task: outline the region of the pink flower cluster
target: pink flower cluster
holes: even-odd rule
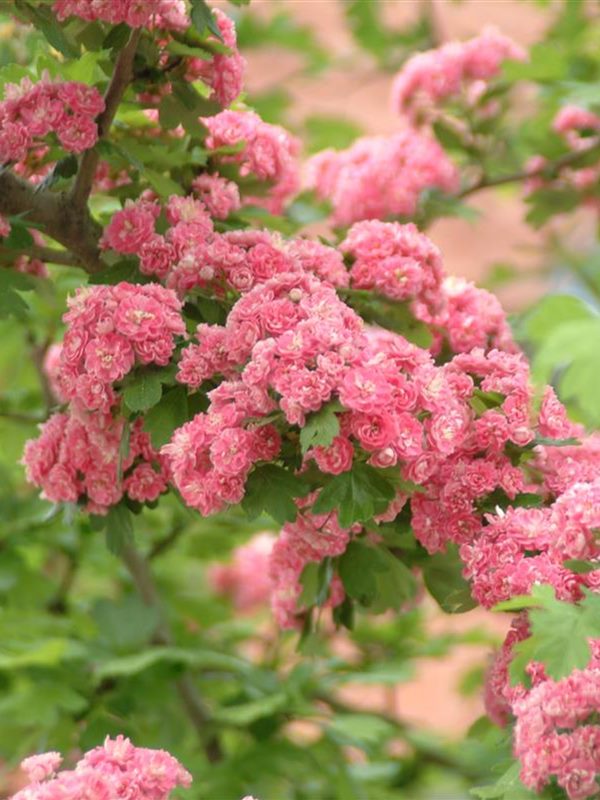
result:
[[[234,230],[222,234],[215,231],[209,212],[218,219],[236,208],[238,199],[235,184],[212,174],[197,178],[193,186],[200,199],[173,196],[167,202],[165,212],[169,226],[164,235],[156,233],[155,224],[160,211],[158,204],[145,200],[134,202],[128,201],[123,209],[115,214],[104,232],[102,245],[122,253],[139,255],[141,272],[161,279],[181,297],[198,289],[222,296],[231,291],[244,294],[259,283],[284,272],[313,272],[326,281],[337,286],[348,286],[348,276],[341,253],[335,249],[307,239],[284,240],[278,235],[256,230]]]
[[[62,21],[71,16],[76,16],[90,22],[97,20],[115,25],[124,23],[133,28],[145,27],[175,30],[185,30],[190,24],[184,0],[54,0],[53,9],[58,19]]]
[[[174,757],[165,751],[145,748],[136,748],[128,739],[118,735],[115,739],[106,738],[104,744],[85,753],[72,770],[57,771],[62,759],[59,753],[52,752],[29,757],[21,765],[31,782],[10,800],[79,800],[84,797],[96,800],[112,800],[126,797],[130,800],[167,800],[177,787],[190,787],[192,780],[191,776]]]
[[[42,426],[39,438],[26,442],[23,458],[27,479],[42,489],[42,496],[52,502],[85,503],[88,512],[102,515],[125,496],[134,501],[142,503],[155,501],[167,487],[168,473],[164,459],[152,446],[148,435],[142,429],[143,419],[136,420],[128,434],[125,430],[126,422],[121,418],[113,418],[110,413],[86,412],[77,402],[72,404],[68,413],[56,413]],[[127,446],[123,454],[124,436],[128,436]]]
[[[328,149],[314,155],[307,163],[307,184],[314,189],[319,197],[332,203],[332,221],[338,225],[348,225],[359,220],[400,216],[412,216],[416,210],[422,190],[435,188],[448,193],[456,191],[459,181],[457,169],[434,138],[427,134],[409,128],[389,136],[376,136],[360,138],[346,150],[338,151]]]
[[[563,679],[556,681],[549,679],[542,682],[525,695],[514,702],[513,709],[516,719],[514,734],[514,753],[521,761],[521,780],[528,786],[538,792],[554,778],[570,800],[584,800],[597,797],[600,790],[600,726],[597,721],[600,710],[600,659],[594,658],[589,668],[574,671]]]
[[[336,514],[316,515],[300,513],[295,522],[285,524],[272,550],[269,567],[269,572],[271,583],[271,605],[278,624],[283,628],[297,628],[301,620],[302,609],[299,604],[302,587],[299,581],[303,570],[308,563],[320,562],[326,557],[333,557],[343,554],[350,538],[350,531],[340,528]],[[345,594],[340,580],[336,575],[330,584],[327,605],[334,607],[342,603]]]
[[[442,483],[442,466],[456,453],[451,470],[469,441],[469,452],[490,448],[495,466],[485,485],[465,478],[466,486],[478,485],[480,495],[488,494],[501,482],[514,495],[523,481],[501,450],[507,440],[525,444],[534,437],[528,421],[530,394],[522,388],[526,369],[523,359],[497,351],[488,358],[483,350],[462,363],[457,359],[443,367],[436,367],[431,355],[398,335],[382,330],[364,331],[362,319],[341,302],[332,287],[302,271],[277,274],[244,294],[232,308],[225,326],[199,325],[196,342],[182,352],[177,379],[195,390],[215,375],[225,379],[210,395],[211,408],[178,431],[166,449],[177,486],[188,503],[207,514],[242,498],[248,472],[262,457],[256,446],[256,417],[268,415],[279,408],[290,425],[304,426],[307,416],[331,400],[340,402],[340,434],[329,448],[319,448],[308,454],[324,471],[336,474],[351,468],[355,452],[364,452],[375,467],[401,465],[406,478],[420,482],[438,473],[437,480]],[[502,411],[483,413],[475,425],[471,401],[476,386],[469,372],[475,373],[485,391],[505,391],[506,397]],[[439,265],[430,261],[440,256],[413,228],[406,230],[406,244],[411,242],[435,275]],[[232,501],[228,481],[226,498],[214,483],[222,479],[226,466],[228,475],[237,479]],[[460,529],[466,514],[449,516],[446,508],[441,527],[455,522]],[[504,422],[504,435],[499,444],[492,438],[497,416]],[[226,436],[229,463],[223,460],[223,442]],[[427,536],[425,520],[421,538],[436,549]],[[437,489],[430,505],[439,505]],[[357,236],[356,252],[360,254],[360,240]],[[423,505],[423,521],[429,515]]]
[[[53,82],[46,77],[35,84],[25,77],[19,85],[9,84],[5,85],[5,98],[0,104],[0,163],[13,161],[20,162],[24,160],[31,149],[39,145],[48,134],[55,132],[62,147],[69,152],[78,153],[93,147],[97,140],[98,134],[95,118],[104,108],[104,101],[96,88],[77,82]]]
[[[233,552],[230,563],[212,565],[208,574],[209,581],[215,592],[231,598],[236,609],[240,611],[250,611],[265,604],[270,596],[271,586],[268,569],[269,559],[275,540],[273,534],[266,532],[256,534],[245,544],[236,548]]]
[[[555,178],[550,179],[541,174],[531,174],[526,185],[527,193],[545,189],[570,187],[582,193],[582,202],[597,212],[600,211],[600,203],[596,192],[600,178],[600,168],[596,163],[585,166],[564,167]],[[564,139],[570,150],[577,152],[583,152],[600,141],[600,116],[580,107],[569,105],[560,110],[553,121],[552,128]],[[528,169],[533,173],[543,169],[547,164],[547,159],[538,155],[531,158],[528,163]]]
[[[237,184],[216,174],[203,173],[194,179],[192,186],[194,193],[206,207],[212,217],[220,220],[225,219],[233,212],[238,211],[241,206],[240,193]]]
[[[205,145],[212,153],[211,158],[224,165],[237,167],[240,179],[240,187],[243,193],[246,184],[249,188],[244,203],[266,207],[273,214],[281,213],[286,201],[298,191],[300,183],[298,165],[296,159],[299,149],[299,142],[282,127],[266,123],[256,113],[227,110],[202,120],[209,132]],[[256,181],[266,184],[269,189],[264,196],[252,195],[252,184]],[[226,152],[220,153],[222,147]]]
[[[102,515],[125,495],[131,500],[143,503],[155,500],[166,489],[168,476],[164,460],[152,447],[148,435],[142,431],[142,419],[136,420],[131,429],[123,430],[128,423],[121,417],[113,417],[112,410],[118,403],[117,385],[136,364],[165,366],[172,356],[176,337],[186,333],[180,313],[181,304],[171,291],[155,284],[135,285],[121,283],[114,286],[98,286],[81,289],[69,303],[69,310],[63,317],[68,326],[60,353],[54,353],[48,363],[54,393],[62,402],[71,401],[67,412],[55,414],[42,426],[40,438],[27,442],[23,459],[29,480],[42,488],[44,496],[54,502],[85,502],[89,511]]]
[[[106,412],[118,401],[113,385],[122,380],[136,365],[167,366],[175,348],[176,338],[185,334],[185,325],[180,313],[181,304],[173,292],[157,284],[136,285],[123,282],[113,286],[101,285],[79,289],[74,298],[68,299],[69,309],[63,318],[68,325],[61,354],[61,365],[57,378],[62,393],[68,400],[76,400],[85,410]]]
[[[475,83],[486,82],[498,75],[504,60],[526,60],[526,52],[514,42],[492,27],[488,27],[479,35],[464,42],[449,42],[438,48],[413,55],[404,65],[394,80],[392,91],[392,105],[396,109],[414,116],[425,107],[438,104],[450,97],[459,95]]]
[[[420,233],[414,224],[385,223],[378,220],[366,220],[353,225],[340,245],[340,249],[351,262],[350,275],[351,288],[366,290],[398,302],[411,301],[413,310],[418,314],[423,306],[433,316],[440,311],[441,297],[441,286],[444,273],[441,253],[428,237]]]
[[[222,43],[229,49],[229,53],[216,52],[210,60],[195,58],[186,59],[186,80],[193,81],[200,79],[213,89],[211,99],[215,99],[223,107],[229,106],[239,95],[243,88],[243,81],[246,62],[237,49],[237,40],[234,22],[219,9],[214,9],[213,14],[222,38]]]
[[[474,348],[496,349],[514,353],[517,349],[505,312],[495,295],[463,279],[449,276],[444,279],[441,289],[441,311],[433,317],[429,317],[425,314],[417,314],[418,318],[431,324],[439,330],[438,336],[445,336],[452,351],[456,353],[468,352]]]
[[[384,223],[378,220],[366,220],[352,225],[340,246],[350,264],[350,284],[352,288],[372,291],[376,294],[397,302],[408,302],[415,317],[431,326],[434,334],[433,352],[438,353],[446,339],[452,353],[467,352],[476,347],[515,351],[516,347],[503,309],[495,296],[462,279],[445,276],[441,255],[437,247],[412,224]]]

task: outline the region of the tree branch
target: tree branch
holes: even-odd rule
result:
[[[133,76],[133,62],[141,34],[141,29],[133,29],[127,43],[120,52],[115,67],[112,77],[104,97],[105,106],[104,111],[97,117],[98,137],[99,141],[105,138],[111,126],[124,93]],[[99,154],[95,146],[83,154],[76,179],[70,197],[75,207],[82,208],[85,204],[90,194],[99,159]]]
[[[174,644],[174,638],[164,614],[163,606],[147,562],[133,545],[125,544],[122,553],[122,558],[137,589],[144,603],[158,612],[159,623],[154,638],[155,644],[170,646]],[[202,740],[206,756],[209,762],[214,763],[222,759],[222,753],[220,744],[215,734],[211,731],[212,725],[211,714],[200,697],[189,672],[185,672],[175,680],[175,685],[182,701],[187,714]]]
[[[96,272],[105,266],[100,258],[98,243],[101,233],[101,226],[94,221],[86,207],[76,210],[66,194],[44,190],[36,192],[34,186],[12,173],[6,168],[0,167],[0,215],[9,216],[24,215],[28,220],[41,226],[46,234],[69,250],[75,259],[89,273]]]
[[[575,167],[589,156],[596,153],[600,156],[600,140],[594,139],[592,144],[584,149],[569,152],[552,162],[548,162],[533,170],[523,170],[494,177],[489,177],[484,174],[473,184],[457,193],[456,197],[463,198],[481,190],[511,183],[519,182],[536,177],[546,177],[551,179],[557,177],[562,170],[569,167]]]
[[[27,339],[30,349],[32,360],[37,372],[45,404],[45,416],[47,417],[57,402],[50,385],[46,372],[44,363],[48,349],[52,343],[52,337],[48,337],[42,344],[37,344],[33,333],[30,330],[27,334]]]
[[[32,259],[38,259],[46,263],[50,263],[61,264],[67,266],[78,266],[84,268],[86,267],[77,256],[66,250],[59,250],[55,248],[37,245],[31,245],[23,248],[23,252]],[[17,251],[10,251],[8,250],[4,253],[0,254],[4,260],[10,263],[11,258],[17,255]]]

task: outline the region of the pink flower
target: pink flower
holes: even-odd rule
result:
[[[61,754],[57,752],[48,752],[42,754],[31,756],[24,759],[21,763],[21,769],[25,771],[30,782],[35,783],[42,781],[47,778],[52,776],[58,769],[63,760]]]
[[[111,383],[121,379],[133,366],[135,358],[133,348],[127,339],[117,334],[111,333],[90,340],[86,346],[85,355],[85,368],[91,375],[106,383]]]
[[[58,90],[58,96],[70,109],[73,113],[83,115],[94,118],[103,111],[105,106],[103,98],[95,87],[77,82],[67,82],[59,85]]]
[[[211,60],[192,58],[187,60],[186,80],[193,81],[199,78],[213,88],[212,99],[216,99],[222,107],[228,106],[236,99],[243,89],[243,79],[246,65],[246,61],[237,50],[237,42],[234,22],[219,9],[215,8],[213,12],[215,19],[223,40],[231,52],[227,54],[221,53],[215,53]]]
[[[143,245],[154,238],[155,220],[159,212],[158,207],[154,204],[144,201],[133,202],[128,200],[122,210],[114,214],[111,221],[104,231],[101,244],[104,248],[110,248],[122,253],[138,253]]]
[[[499,73],[502,62],[508,59],[525,60],[526,54],[518,45],[492,27],[488,27],[478,36],[464,42],[448,42],[438,48],[417,54],[408,59],[396,77],[392,89],[392,107],[416,117],[418,111],[440,103],[453,95],[457,95],[467,86],[476,81],[488,81]]]
[[[356,367],[347,372],[340,387],[339,393],[341,402],[348,408],[358,411],[372,412],[376,409],[383,409],[391,400],[391,389],[389,385],[377,370],[364,367]]]
[[[210,134],[205,143],[210,151],[225,146],[245,145],[238,153],[217,157],[225,163],[237,164],[242,177],[253,175],[261,181],[268,182],[269,187],[265,196],[245,198],[245,202],[266,207],[272,213],[279,213],[287,199],[297,192],[300,184],[298,167],[295,158],[299,149],[299,143],[283,128],[263,122],[258,115],[252,112],[224,111],[219,114],[202,119]]]
[[[250,611],[266,602],[270,593],[270,583],[268,571],[269,558],[275,539],[271,533],[260,533],[253,536],[247,544],[236,548],[233,552],[231,563],[214,565],[210,569],[208,575],[211,584],[217,593],[230,596],[236,608],[241,611]]]
[[[27,154],[28,149],[31,147],[32,141],[31,137],[25,125],[19,122],[7,122],[1,125],[0,150],[0,163],[23,160]]]
[[[354,454],[354,449],[349,439],[343,436],[336,436],[328,447],[319,446],[310,451],[310,455],[314,458],[321,472],[337,475],[349,470],[352,466]]]
[[[155,234],[141,245],[139,252],[140,260],[140,271],[146,275],[155,275],[162,280],[166,278],[170,268],[174,263],[176,259],[176,252],[174,247],[162,236]]]
[[[53,799],[70,800],[87,797],[97,800],[113,800],[117,797],[140,798],[147,800],[168,800],[176,786],[189,787],[192,779],[190,775],[175,758],[165,751],[134,747],[128,739],[118,735],[114,740],[106,738],[104,744],[84,754],[73,770],[64,770],[42,782],[39,781],[50,774],[41,775],[41,770],[47,768],[53,773],[62,759],[59,753],[48,753],[26,759],[22,765],[26,770],[33,768],[36,776],[30,775],[30,784],[13,796],[13,800],[48,800]]]
[[[458,172],[436,140],[429,135],[408,128],[389,136],[362,137],[344,151],[325,150],[312,157],[307,164],[308,186],[316,191],[319,197],[330,202],[333,207],[333,221],[338,225],[348,225],[360,220],[401,216],[412,216],[415,212],[421,192],[427,188],[437,188],[445,192],[455,191],[458,187]]]
[[[226,219],[230,213],[237,211],[241,206],[239,190],[237,184],[222,177],[217,174],[211,174],[203,173],[194,179],[191,186],[212,216],[218,219]]]
[[[80,153],[94,146],[98,138],[98,132],[96,124],[90,117],[80,113],[63,117],[61,124],[57,131],[59,139],[64,148],[68,151],[76,153]]]

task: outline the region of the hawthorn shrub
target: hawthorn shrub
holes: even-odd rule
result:
[[[600,200],[600,30],[586,4],[570,1],[555,9],[544,39],[527,51],[492,27],[465,41],[438,42],[429,6],[410,30],[385,27],[376,4],[350,1],[343,6],[357,42],[389,75],[398,133],[357,137],[349,122],[313,119],[311,157],[304,158],[300,138],[277,123],[286,97],[257,98],[264,120],[245,95],[242,47],[272,42],[301,51],[309,73],[326,69],[328,54],[285,10],[266,19],[233,4],[230,15],[199,0],[14,0],[4,18],[0,78],[0,222],[3,463],[0,586],[0,748],[19,800],[197,797],[326,798],[596,798],[600,796],[600,448],[597,392],[600,279],[598,251],[571,254],[563,231],[572,213],[592,217]],[[505,184],[524,194],[532,227],[546,226],[546,263],[572,276],[573,296],[552,295],[510,324],[495,294],[446,273],[441,252],[425,231],[437,217],[472,217],[471,195]],[[460,742],[445,741],[381,708],[358,709],[341,690],[346,684],[392,686],[409,679],[419,658],[444,656],[455,643],[495,643],[489,632],[431,636],[422,609],[428,595],[449,615],[480,607],[512,615],[512,622],[483,679],[477,664],[467,681],[484,696],[487,713]],[[24,757],[22,780],[9,771]]]

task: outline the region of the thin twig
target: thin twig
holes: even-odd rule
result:
[[[421,0],[421,16],[428,21],[431,38],[431,47],[439,47],[444,41],[444,37],[441,26],[435,3],[435,0]]]
[[[44,421],[44,418],[38,415],[16,412],[0,410],[0,418],[7,419],[16,422],[27,424],[38,424]]]
[[[554,161],[542,165],[534,169],[517,171],[495,177],[490,177],[484,174],[473,184],[457,193],[456,197],[463,198],[481,190],[511,183],[519,182],[536,177],[555,178],[563,169],[575,166],[590,155],[597,152],[600,156],[600,141],[595,139],[593,144],[583,149],[567,153]]]
[[[46,607],[50,614],[62,615],[66,613],[68,609],[68,596],[76,577],[79,566],[79,562],[71,553],[66,553],[67,560],[67,565],[55,595],[47,603]]]
[[[73,253],[66,250],[61,250],[51,247],[36,245],[29,245],[23,248],[23,252],[32,259],[37,259],[47,263],[61,264],[67,266],[79,266],[84,268],[82,261]],[[14,258],[15,252],[7,250],[1,255],[7,262]]]
[[[45,416],[48,417],[52,409],[56,404],[56,399],[52,391],[45,368],[45,360],[46,354],[52,342],[52,338],[48,338],[41,344],[37,344],[32,333],[28,331],[27,340],[29,345],[33,363],[36,369],[45,404]]]
[[[163,605],[147,561],[132,544],[124,544],[122,558],[141,598],[146,605],[156,610],[159,621],[154,638],[154,644],[169,646],[174,645],[174,637],[164,613]],[[189,672],[185,672],[175,680],[175,685],[190,720],[197,731],[202,742],[208,762],[214,763],[222,759],[222,753],[219,741],[212,730],[212,720],[210,712],[199,695]]]
[[[128,41],[119,54],[112,77],[104,97],[105,108],[97,119],[98,139],[102,140],[107,134],[111,126],[124,93],[133,76],[133,62],[141,34],[141,29],[133,29]],[[94,147],[83,154],[73,189],[70,196],[75,207],[80,208],[84,206],[90,194],[99,159],[98,147]]]
[[[182,523],[176,523],[170,533],[163,538],[155,542],[148,554],[148,561],[151,561],[161,555],[175,543],[181,535],[185,529],[185,525]]]

